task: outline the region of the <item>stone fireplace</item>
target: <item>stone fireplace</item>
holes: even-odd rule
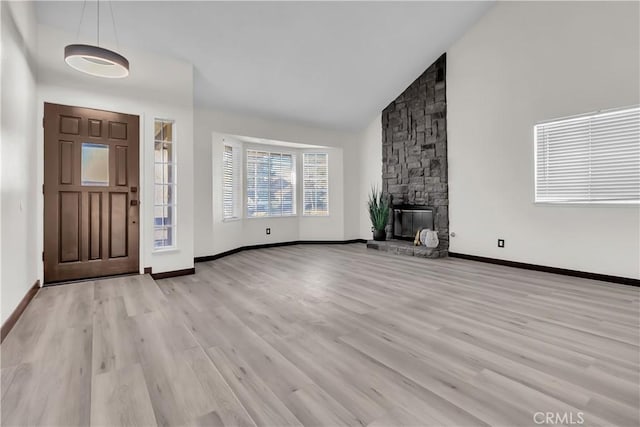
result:
[[[423,221],[420,227],[437,230],[439,241],[438,248],[420,252],[420,256],[439,257],[448,255],[449,241],[447,154],[446,91],[446,54],[443,54],[397,98],[382,111],[382,159],[383,163],[382,190],[390,199],[393,206],[387,229],[387,239],[391,241],[404,241],[415,238],[414,220]],[[406,216],[400,216],[400,233],[396,232],[398,213],[407,212]]]

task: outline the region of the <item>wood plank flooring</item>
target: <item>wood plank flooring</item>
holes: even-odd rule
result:
[[[640,288],[453,259],[429,260],[383,254],[358,244],[293,246],[247,251],[196,266],[196,275],[155,281],[148,276],[134,276],[45,288],[40,291],[1,346],[1,425],[116,426],[184,425],[193,426],[534,426],[536,412],[552,412],[560,425],[583,419],[586,426],[639,426],[640,376]]]

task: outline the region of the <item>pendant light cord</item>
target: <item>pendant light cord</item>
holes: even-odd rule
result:
[[[84,17],[86,5],[86,0],[84,0],[82,8],[80,21],[77,29],[76,36],[76,42],[78,42],[79,41],[80,33],[81,28]]]
[[[112,23],[114,34],[116,45],[116,49],[120,49],[118,36],[117,29],[115,24],[115,20],[113,11],[112,6],[112,2],[113,1],[109,0],[109,7],[112,20]]]
[[[112,26],[116,45],[116,49],[120,49],[119,41],[112,4],[111,0],[108,2],[110,14],[112,21]],[[80,19],[76,33],[76,42],[80,42],[80,33],[82,28],[82,24],[84,20],[85,13],[87,0],[84,0],[83,2]],[[97,0],[97,38],[97,46],[101,45],[100,44],[100,0]]]
[[[100,41],[99,43],[100,37],[100,0],[97,0],[97,44],[98,48],[100,45]]]

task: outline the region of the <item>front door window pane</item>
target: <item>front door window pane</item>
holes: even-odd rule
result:
[[[85,186],[109,186],[109,146],[104,144],[88,143],[82,143],[81,168],[81,184]]]

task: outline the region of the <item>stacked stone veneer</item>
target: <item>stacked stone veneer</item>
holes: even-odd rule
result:
[[[383,192],[390,197],[393,205],[415,205],[428,206],[434,210],[434,227],[437,231],[440,242],[439,247],[431,252],[430,257],[447,256],[449,241],[447,167],[446,86],[446,55],[443,54],[395,100],[382,111],[382,128]],[[392,239],[392,223],[390,218],[387,234],[388,239]]]

